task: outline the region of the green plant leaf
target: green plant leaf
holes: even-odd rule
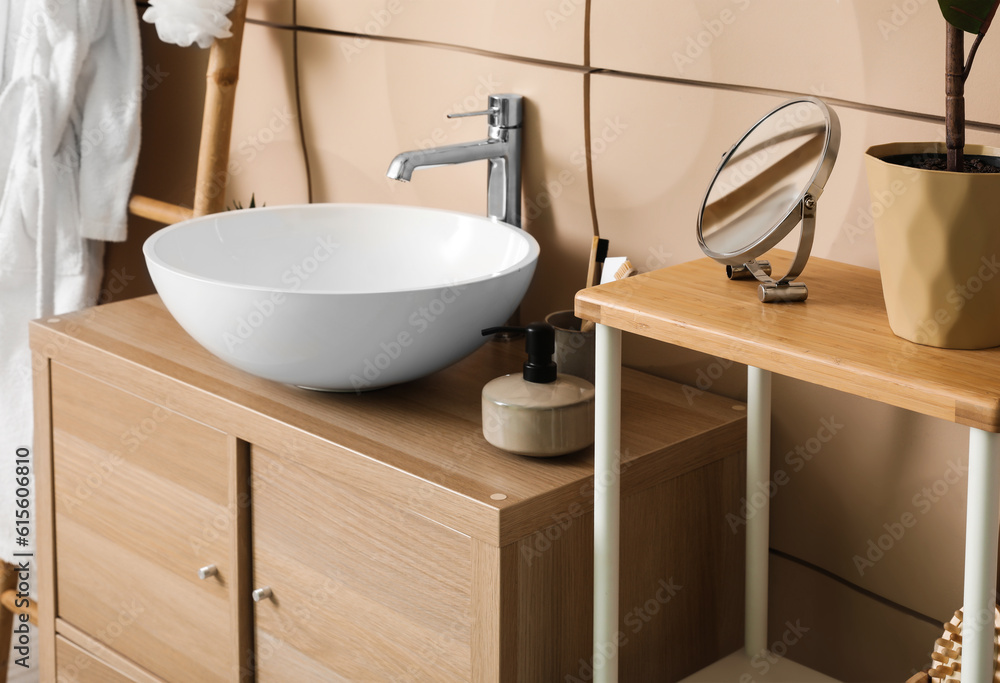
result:
[[[227,206],[226,209],[227,211],[232,210],[243,210],[244,207],[241,201],[234,199],[231,206]],[[252,193],[250,199],[249,204],[246,208],[250,209],[257,208],[255,200],[255,193]],[[263,203],[259,206],[262,208],[266,206],[266,203]]]
[[[942,14],[948,22],[966,32],[974,34],[983,34],[987,31],[1000,3],[1000,0],[938,0]]]

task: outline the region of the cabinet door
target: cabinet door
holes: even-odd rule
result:
[[[435,683],[470,680],[470,611],[471,545],[468,537],[379,498],[377,479],[356,469],[359,456],[332,447],[324,460],[310,460],[297,452],[294,461],[254,445],[251,458],[253,511],[254,587],[269,587],[272,595],[255,606],[257,683],[294,681],[298,683],[342,681],[431,681]]]
[[[57,578],[57,616],[168,682],[237,680],[232,644],[236,628],[231,622],[228,583],[233,580],[230,561],[232,516],[229,510],[226,436],[219,432],[54,362],[52,366],[52,412]],[[197,570],[214,563],[218,573],[200,581]]]

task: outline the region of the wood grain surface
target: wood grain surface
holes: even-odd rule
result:
[[[619,329],[943,419],[992,432],[1000,432],[1000,348],[972,351],[939,349],[916,344],[894,336],[889,327],[877,271],[813,257],[800,279],[809,286],[809,299],[801,303],[761,304],[756,297],[756,281],[728,281],[723,267],[709,259],[693,261],[578,292],[576,299],[577,316]],[[789,255],[778,251],[773,259],[776,273]]]
[[[225,435],[54,362],[52,403],[57,561],[58,616],[155,674],[176,680],[228,681],[238,657],[232,647],[236,629],[231,619],[229,584],[234,580],[230,536],[235,530],[227,507],[228,473]],[[218,567],[218,575],[199,581],[197,570],[212,563]]]
[[[56,636],[55,642],[56,678],[57,683],[164,683],[163,679],[151,675],[119,655],[63,623],[60,635]],[[86,649],[70,638],[75,638],[90,648]],[[64,630],[72,633],[69,638],[61,634]],[[104,659],[94,655],[95,650],[103,655]]]
[[[43,582],[41,632],[52,640],[57,632],[119,672],[130,668],[148,680],[236,680],[255,667],[257,680],[550,681],[585,675],[591,647],[593,528],[593,449],[554,459],[529,459],[499,451],[482,438],[479,395],[485,382],[521,369],[524,344],[491,343],[454,367],[410,384],[359,395],[318,393],[254,378],[217,360],[186,336],[155,296],[98,307],[32,324],[42,474],[56,483],[39,516],[42,530],[55,527],[55,544],[38,543],[56,569]],[[743,542],[724,518],[738,512],[745,441],[745,405],[636,372],[625,371],[622,447],[623,610],[623,670],[640,677],[679,676],[738,647]],[[143,622],[107,638],[117,600],[134,597],[143,604]],[[222,581],[192,579],[199,565],[217,563]],[[680,655],[662,645],[668,635],[683,631]],[[273,597],[252,604],[249,591],[270,586]],[[205,538],[190,558],[190,538]],[[112,467],[114,475],[87,479]]]
[[[215,425],[239,439],[274,452],[291,449],[302,462],[322,472],[336,451],[338,462],[350,461],[359,481],[378,482],[379,493],[387,502],[448,523],[455,530],[501,547],[549,523],[552,515],[574,500],[592,510],[592,498],[579,492],[593,490],[593,448],[552,459],[535,459],[509,454],[491,445],[482,437],[480,397],[483,384],[500,375],[519,371],[524,360],[523,343],[492,343],[464,361],[422,380],[359,395],[315,392],[259,379],[223,363],[199,346],[179,327],[155,295],[107,305],[60,317],[57,322],[31,323],[36,351],[116,386],[126,387],[136,396],[205,424]],[[744,448],[745,413],[735,410],[736,401],[706,393],[694,397],[680,385],[633,371],[624,372],[622,458],[644,474],[623,480],[624,492],[698,468],[725,453]]]

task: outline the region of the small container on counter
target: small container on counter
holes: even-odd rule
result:
[[[553,326],[555,333],[555,362],[562,373],[583,378],[593,385],[595,369],[595,346],[596,330],[592,327],[587,331],[582,331],[582,320],[576,317],[573,310],[562,310],[547,314],[545,321]]]
[[[594,437],[594,386],[582,378],[557,373],[557,366],[552,360],[555,336],[553,327],[547,323],[533,323],[524,328],[492,328],[484,331],[484,335],[504,331],[524,331],[528,356],[521,373],[499,377],[486,384],[482,393],[483,434],[487,441],[498,448],[518,454],[539,457],[550,457],[577,451],[592,444]]]

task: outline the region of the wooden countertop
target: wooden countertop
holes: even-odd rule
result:
[[[947,420],[993,432],[1000,432],[1000,348],[970,351],[936,349],[909,342],[893,335],[888,325],[878,271],[813,257],[800,279],[809,286],[809,299],[803,303],[761,304],[756,297],[756,281],[728,281],[724,268],[707,257],[579,292],[576,298],[577,316],[637,334]]]
[[[560,521],[555,516],[569,507],[582,515],[593,508],[593,449],[551,459],[535,459],[509,454],[488,444],[481,434],[481,387],[496,376],[521,370],[524,343],[490,343],[461,363],[419,381],[362,394],[332,394],[304,390],[253,377],[216,359],[184,333],[155,295],[79,311],[30,325],[34,358],[67,365],[248,442],[341,476],[356,476],[359,482],[378,481],[376,492],[394,505],[405,505],[464,533],[501,545]],[[710,393],[689,397],[679,385],[635,371],[625,371],[623,383],[623,496],[745,448],[745,406]]]

